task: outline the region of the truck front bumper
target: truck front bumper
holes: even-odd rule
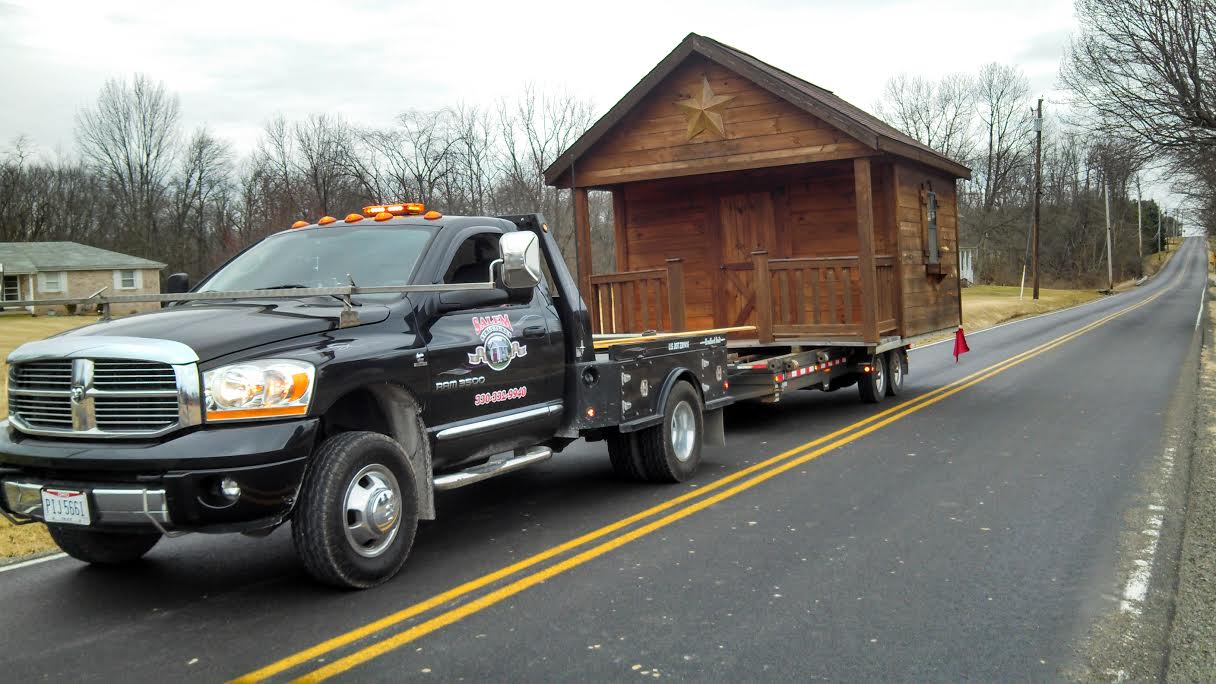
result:
[[[0,506],[11,515],[32,520],[43,520],[41,491],[46,487],[84,491],[88,500],[92,528],[115,530],[139,528],[208,532],[246,531],[274,527],[289,515],[317,435],[318,419],[204,428],[172,436],[159,442],[52,440],[24,435],[0,422]],[[239,486],[239,493],[233,500],[220,493],[220,483],[227,479]]]

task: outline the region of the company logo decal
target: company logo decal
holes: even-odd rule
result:
[[[475,365],[483,364],[495,371],[501,371],[507,368],[513,359],[527,355],[527,347],[512,339],[513,328],[508,316],[504,314],[473,317],[472,326],[483,342],[473,352],[468,354],[469,363]]]

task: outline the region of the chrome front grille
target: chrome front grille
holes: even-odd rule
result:
[[[142,391],[175,391],[177,386],[175,372],[172,366],[165,363],[116,360],[98,360],[94,362],[93,377],[93,386],[100,390],[121,392],[133,390]]]
[[[10,372],[10,381],[28,389],[43,390],[66,390],[70,389],[72,378],[72,359],[32,362],[13,367]]]
[[[124,359],[71,359],[41,359],[14,363],[10,368],[9,397],[10,419],[19,430],[33,434],[73,437],[146,437],[160,435],[180,427],[199,423],[197,367],[192,363],[177,365],[155,361]]]
[[[65,395],[60,397],[15,395],[10,392],[9,403],[10,415],[19,416],[22,421],[34,427],[67,430],[72,430],[72,410],[70,397]]]

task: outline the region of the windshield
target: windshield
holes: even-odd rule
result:
[[[369,227],[301,230],[270,237],[239,255],[204,282],[198,291],[209,292],[288,288],[324,288],[350,285],[351,277],[359,287],[408,285],[416,265],[432,233],[420,227]]]

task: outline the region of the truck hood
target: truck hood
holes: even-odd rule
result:
[[[58,335],[57,340],[65,341],[75,337],[95,336],[163,339],[179,342],[192,348],[201,361],[291,338],[338,329],[341,306],[337,301],[320,304],[294,300],[269,300],[257,303],[189,304],[94,324]],[[389,307],[365,303],[354,307],[361,325],[381,322],[389,316]]]

